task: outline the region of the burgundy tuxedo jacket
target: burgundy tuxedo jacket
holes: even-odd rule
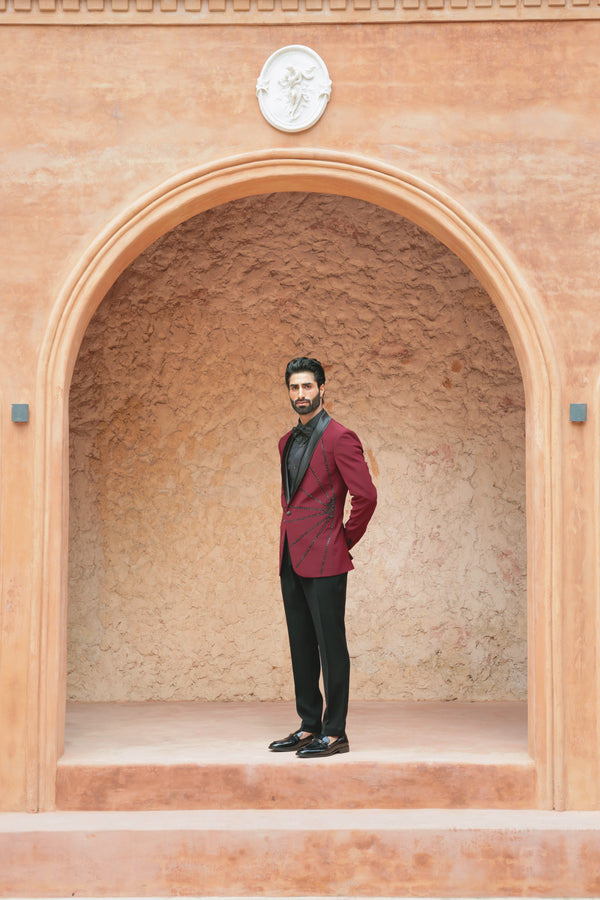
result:
[[[358,436],[323,412],[305,449],[295,483],[289,484],[287,468],[287,455],[292,439],[292,430],[283,436],[279,443],[282,472],[282,504],[283,510],[280,541],[280,567],[286,538],[293,567],[297,574],[304,577],[321,577],[341,574],[354,568],[349,550],[363,535],[376,507],[377,494],[364,458],[363,449]],[[345,502],[348,491],[352,499],[350,516],[344,526],[343,519]]]

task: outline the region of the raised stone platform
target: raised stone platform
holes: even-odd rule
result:
[[[600,813],[535,811],[535,769],[527,751],[527,709],[523,704],[353,702],[349,724],[351,754],[317,761],[268,752],[267,744],[297,725],[292,705],[264,703],[72,704],[68,707],[65,752],[58,767],[57,812],[0,815],[0,897],[302,897],[306,898],[343,897],[600,897]]]
[[[57,808],[65,810],[225,809],[456,808],[535,808],[535,767],[527,752],[527,711],[524,703],[439,703],[353,702],[348,725],[352,753],[321,760],[300,760],[293,754],[272,754],[267,749],[268,742],[298,726],[292,703],[178,703],[70,704],[67,713],[65,752],[60,761],[57,780]]]

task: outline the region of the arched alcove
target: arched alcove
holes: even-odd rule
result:
[[[39,516],[39,548],[44,562],[39,588],[41,644],[37,725],[39,756],[36,778],[40,809],[53,807],[56,763],[63,739],[66,666],[68,447],[67,399],[72,371],[87,325],[108,290],[129,263],[159,237],[204,210],[240,198],[288,190],[343,195],[401,214],[438,238],[468,266],[495,303],[508,330],[522,371],[526,402],[527,437],[526,442],[527,494],[529,691],[530,751],[536,763],[539,805],[552,803],[552,754],[559,751],[553,738],[552,685],[559,659],[553,646],[549,597],[553,566],[550,549],[553,525],[549,466],[550,428],[550,385],[554,378],[552,359],[540,314],[503,249],[477,220],[439,189],[385,166],[348,156],[278,151],[225,161],[201,170],[182,174],[123,212],[95,241],[61,292],[46,336],[39,369],[39,408],[43,410],[38,426],[44,452],[38,456]]]
[[[356,557],[348,611],[353,699],[468,700],[523,700],[526,696],[526,563],[524,394],[518,363],[498,311],[464,263],[429,233],[395,213],[355,199],[330,195],[280,192],[231,202],[191,218],[160,238],[125,270],[95,313],[86,332],[70,386],[70,559],[67,697],[80,700],[282,700],[293,696],[276,571],[279,491],[276,440],[292,418],[280,375],[288,357],[309,351],[325,361],[329,410],[360,433],[379,489],[379,510]]]

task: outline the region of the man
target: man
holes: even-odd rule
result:
[[[282,516],[280,542],[280,578],[290,646],[297,710],[301,720],[300,729],[281,740],[273,741],[268,748],[275,752],[294,751],[300,758],[318,758],[350,751],[345,729],[348,704],[350,663],[345,632],[346,575],[353,567],[349,550],[363,535],[376,507],[377,495],[357,435],[332,419],[324,409],[325,372],[319,360],[302,357],[291,360],[286,369],[285,378],[291,404],[299,416],[299,424],[279,441],[282,472]],[[352,499],[350,516],[344,526],[343,518],[345,501],[348,491]],[[322,666],[326,707],[323,714],[323,698],[318,685]]]

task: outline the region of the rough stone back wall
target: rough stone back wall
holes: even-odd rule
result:
[[[303,353],[319,356],[327,369],[327,410],[360,433],[381,500],[368,534],[354,552],[356,569],[349,577],[348,628],[352,662],[352,696],[367,699],[523,699],[526,695],[526,585],[524,402],[521,377],[509,337],[493,303],[463,263],[433,237],[399,216],[360,201],[323,195],[286,193],[239,200],[199,215],[159,239],[126,270],[98,308],[84,338],[71,387],[71,516],[67,695],[80,700],[291,699],[292,689],[277,574],[279,503],[278,437],[294,422],[281,376],[288,358]]]

